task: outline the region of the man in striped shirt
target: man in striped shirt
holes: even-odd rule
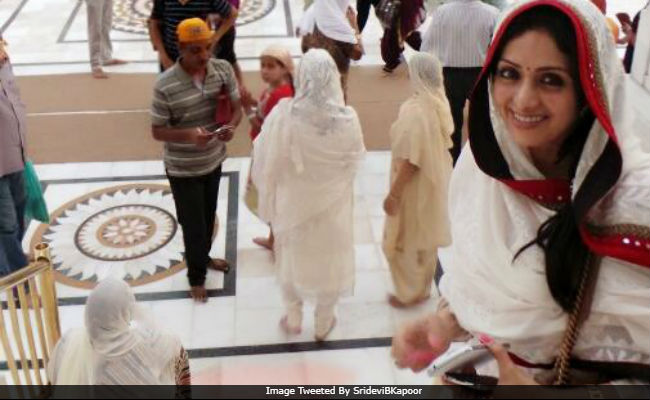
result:
[[[212,242],[222,163],[226,156],[225,143],[232,139],[234,127],[238,126],[242,116],[238,85],[229,62],[212,58],[211,40],[213,33],[202,19],[192,18],[178,24],[179,58],[174,65],[160,75],[155,85],[151,110],[152,120],[152,134],[155,139],[164,142],[164,162],[175,203],[178,220],[183,229],[186,262],[192,297],[198,301],[207,301],[207,292],[205,288],[205,279],[208,268],[226,272],[229,268],[227,261],[209,258]],[[214,134],[204,128],[214,124],[217,111],[217,97],[223,90],[227,91],[234,114],[231,122],[232,128],[219,134]]]
[[[443,71],[446,94],[451,107],[455,128],[452,138],[454,143],[451,153],[455,164],[461,150],[461,131],[463,123],[463,109],[466,100],[470,94],[481,70],[496,22],[499,11],[496,7],[486,4],[479,0],[455,0],[440,6],[434,10],[430,26],[424,36],[421,50],[435,54],[444,66]]]
[[[183,20],[196,17],[205,20],[212,14],[217,14],[221,17],[222,22],[214,35],[212,44],[213,48],[217,43],[235,23],[239,11],[230,5],[228,0],[154,0],[151,17],[148,22],[150,37],[155,50],[159,53],[159,59],[163,70],[172,66],[179,56],[176,32],[178,24]]]

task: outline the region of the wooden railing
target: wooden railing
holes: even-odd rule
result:
[[[5,360],[14,384],[47,385],[48,381],[45,372],[51,352],[60,337],[60,327],[53,271],[48,244],[42,243],[35,246],[34,251],[36,261],[28,266],[0,279],[0,292],[5,294],[0,315],[0,338]]]

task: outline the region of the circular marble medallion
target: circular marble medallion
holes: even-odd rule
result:
[[[143,257],[156,251],[167,244],[173,237],[177,229],[177,225],[173,215],[161,208],[145,204],[118,206],[101,211],[84,221],[80,226],[75,235],[75,243],[81,252],[92,258],[107,261],[121,261]]]
[[[41,224],[32,238],[32,246],[42,241],[50,245],[56,280],[64,284],[88,289],[93,287],[104,278],[111,277],[122,279],[134,286],[150,283],[167,277],[184,269],[182,232],[175,218],[175,206],[169,185],[139,183],[104,188],[84,195],[66,203],[52,213],[50,225]]]

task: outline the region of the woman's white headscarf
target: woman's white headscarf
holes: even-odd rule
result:
[[[323,210],[346,193],[344,188],[353,181],[358,164],[365,152],[359,119],[353,108],[345,105],[340,82],[340,75],[332,58],[324,49],[312,49],[303,56],[296,73],[296,93],[294,98],[281,100],[266,118],[260,134],[254,142],[252,178],[259,192],[259,214],[262,219],[271,223],[275,232],[290,229]],[[308,178],[289,186],[296,195],[277,198],[276,191],[278,184],[289,169]]]
[[[437,119],[441,129],[441,133],[444,138],[445,144],[451,147],[453,144],[450,136],[454,129],[454,124],[450,107],[445,92],[442,69],[442,65],[437,57],[431,54],[422,52],[416,52],[410,59],[408,63],[409,73],[409,78],[417,100],[421,102],[430,102],[435,110]]]
[[[557,184],[543,177],[524,153],[514,144],[494,108],[487,101],[488,69],[484,70],[471,101],[470,116],[470,146],[465,147],[453,173],[450,189],[450,217],[453,222],[452,233],[451,259],[444,267],[441,289],[462,326],[469,331],[487,333],[502,342],[510,344],[513,353],[532,363],[552,363],[558,352],[567,325],[567,315],[551,295],[546,279],[544,252],[537,246],[530,247],[514,259],[519,250],[537,236],[539,226],[556,213],[548,204],[572,201],[574,207],[590,205],[585,219],[602,233],[591,237],[603,243],[588,243],[591,250],[603,256],[590,314],[582,327],[573,355],[586,360],[650,363],[650,288],[650,235],[643,239],[650,226],[650,156],[640,144],[641,133],[648,130],[636,122],[626,89],[625,76],[613,42],[600,11],[589,2],[576,0],[529,0],[514,3],[504,11],[497,26],[488,58],[488,63],[504,31],[514,17],[533,7],[548,5],[560,10],[571,19],[576,33],[579,56],[580,83],[590,108],[596,117],[581,155],[573,182]],[[630,225],[638,226],[639,237],[626,233],[609,239],[609,230],[621,228],[623,232]],[[556,196],[547,196],[555,187],[562,188]]]
[[[346,16],[346,12],[349,6],[350,0],[316,0],[305,12],[300,22],[299,28],[299,32],[301,36],[313,33],[315,27],[328,38],[347,43],[356,44],[357,42],[354,29],[351,26]]]
[[[96,384],[121,385],[146,385],[175,384],[175,378],[173,360],[180,355],[181,345],[177,338],[159,333],[137,304],[133,293],[128,285],[123,280],[107,279],[99,283],[89,296],[85,309],[85,329],[75,329],[66,334],[56,346],[48,367],[48,374],[52,382],[57,385],[92,385]]]

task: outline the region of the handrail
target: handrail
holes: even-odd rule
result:
[[[11,274],[4,277],[0,278],[0,292],[12,287],[25,282],[33,276],[41,272],[50,268],[50,264],[46,261],[39,260],[34,262],[23,268]]]
[[[47,377],[41,375],[40,361],[43,360],[43,366],[48,366],[50,359],[50,355],[60,336],[60,326],[55,283],[48,244],[41,243],[33,247],[36,261],[21,269],[7,276],[0,279],[0,293],[6,293],[6,306],[0,307],[0,349],[4,354],[14,384],[25,384],[30,385],[34,383],[40,386],[47,383]]]

